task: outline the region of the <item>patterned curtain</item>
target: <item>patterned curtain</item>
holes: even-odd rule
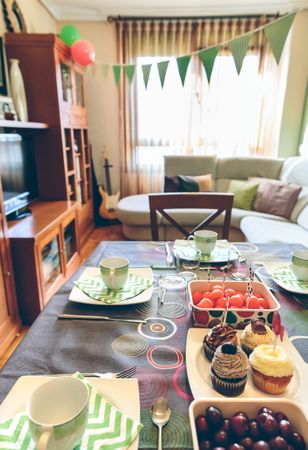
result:
[[[198,117],[196,122],[194,115],[194,102],[199,102],[199,110],[206,109],[206,102],[210,92],[204,92],[199,79],[204,70],[198,56],[193,56],[190,65],[191,75],[191,82],[185,84],[187,103],[187,117],[185,121],[185,130],[179,125],[179,135],[175,140],[154,136],[145,142],[144,136],[139,136],[140,103],[138,109],[138,85],[135,77],[131,86],[122,72],[120,84],[121,144],[122,195],[130,195],[138,193],[160,191],[162,187],[162,175],[161,164],[145,164],[140,160],[138,152],[141,146],[145,144],[152,149],[152,155],[162,145],[173,153],[192,154],[198,152],[219,154],[219,147],[215,148],[215,143],[210,145],[206,137],[198,136],[203,125],[202,118]],[[201,49],[226,42],[246,32],[252,31],[268,22],[271,18],[263,17],[219,18],[208,18],[185,20],[180,19],[160,20],[116,20],[116,26],[118,50],[118,59],[120,64],[136,64],[139,57],[176,57],[194,53]],[[259,63],[257,71],[260,76],[264,73],[268,74],[270,54],[264,33],[261,31],[254,34],[247,54],[257,54]],[[255,154],[260,153],[271,154],[272,150],[266,151],[262,146],[266,139],[264,127],[268,119],[266,99],[263,99],[258,120],[258,125],[260,129],[258,136],[254,136],[250,145],[249,154]],[[231,54],[227,45],[219,51],[219,56]],[[270,84],[276,78],[275,68],[271,67],[273,78]],[[271,107],[273,107],[273,98],[270,99]],[[200,125],[196,132],[196,123]],[[155,68],[151,68],[151,76]],[[235,149],[234,154],[240,153]],[[167,91],[166,85],[163,91]]]

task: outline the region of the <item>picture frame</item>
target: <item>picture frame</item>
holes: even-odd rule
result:
[[[0,95],[0,120],[17,120],[17,116],[12,98],[5,96]]]
[[[4,38],[0,37],[0,95],[4,95],[5,97],[9,93],[7,76],[5,52],[3,39]]]
[[[24,16],[16,0],[1,0],[3,21],[4,20],[7,32],[27,32],[27,27]]]

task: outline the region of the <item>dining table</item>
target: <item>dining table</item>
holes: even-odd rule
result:
[[[179,304],[166,300],[162,305],[157,287],[160,276],[168,274],[176,274],[179,269],[175,266],[167,265],[165,245],[161,242],[141,241],[102,241],[84,263],[50,300],[32,325],[24,338],[0,372],[0,404],[4,399],[19,377],[27,375],[71,374],[77,371],[82,373],[101,372],[117,372],[131,366],[136,366],[135,376],[139,381],[140,421],[144,425],[139,437],[139,449],[157,449],[157,428],[151,420],[150,408],[156,398],[167,397],[172,412],[171,417],[163,432],[163,449],[192,449],[192,441],[188,410],[193,398],[186,369],[186,342],[188,330],[193,327],[192,313],[187,293],[186,301]],[[154,276],[154,287],[152,297],[143,303],[124,305],[97,305],[70,301],[69,297],[76,281],[87,267],[98,267],[100,260],[112,256],[120,256],[128,258],[130,268],[152,268]],[[286,329],[288,336],[305,362],[308,363],[308,296],[293,293],[282,289],[272,283],[269,287],[280,304],[281,320]],[[272,243],[274,244],[258,244],[258,251],[254,258],[256,269],[266,262],[279,261],[290,263],[293,250],[303,248],[297,244]],[[126,318],[141,319],[145,323],[132,323],[119,321],[93,320],[59,320],[59,314],[89,315],[94,316],[101,315],[116,319]],[[212,271],[212,276],[221,280],[223,273],[218,267]],[[260,278],[266,284],[272,280]]]

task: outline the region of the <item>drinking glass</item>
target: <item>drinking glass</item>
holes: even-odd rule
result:
[[[178,249],[176,253],[176,264],[179,270],[184,271],[198,271],[200,266],[201,251],[198,249],[188,246],[182,249]]]
[[[228,267],[229,275],[232,279],[240,281],[244,280],[249,278],[249,271],[251,268],[255,253],[258,251],[258,247],[252,243],[244,242],[240,242],[238,243],[233,243],[232,245],[228,250]],[[235,251],[238,257],[233,260]]]
[[[159,298],[160,304],[169,303],[178,303],[185,304],[186,288],[186,282],[182,276],[176,275],[167,275],[159,277]]]

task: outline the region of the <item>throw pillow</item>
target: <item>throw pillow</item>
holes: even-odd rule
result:
[[[254,205],[254,209],[259,212],[262,212],[279,216],[289,219],[298,198],[300,192],[302,188],[299,186],[292,184],[286,184],[273,179],[260,183],[256,201]]]
[[[234,197],[233,207],[242,209],[247,210],[251,210],[253,201],[257,192],[258,188],[258,184],[250,182],[244,181],[235,180],[231,180],[229,185],[228,192],[233,193]]]
[[[213,188],[212,176],[210,173],[205,175],[195,176],[187,176],[183,175],[175,176],[165,176],[164,192],[211,192]]]

